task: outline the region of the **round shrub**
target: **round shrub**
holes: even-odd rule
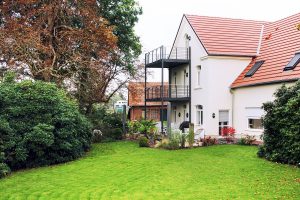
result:
[[[0,137],[1,153],[4,154],[2,159],[4,164],[13,170],[21,168],[35,167],[70,161],[82,156],[84,152],[90,148],[91,140],[91,134],[90,125],[86,118],[80,113],[77,104],[67,96],[63,90],[57,88],[55,84],[48,83],[37,81],[24,81],[19,83],[9,82],[0,83]]]
[[[106,142],[110,141],[121,140],[123,137],[123,132],[122,127],[123,127],[121,114],[116,113],[112,113],[104,106],[99,105],[95,105],[92,110],[92,111],[88,116],[89,119],[92,124],[93,131],[94,130],[98,130],[102,133],[101,134],[100,140],[95,137],[94,142]]]
[[[145,137],[140,137],[139,140],[139,147],[149,147],[149,140]]]
[[[283,163],[300,165],[300,80],[294,86],[290,87],[284,86],[278,90],[275,94],[275,98],[274,102],[269,102],[264,104],[263,107],[266,112],[263,122],[264,128],[264,133],[263,137],[264,143],[260,148],[258,154],[260,157],[264,157],[269,160]]]

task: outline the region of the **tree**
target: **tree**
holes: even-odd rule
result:
[[[31,71],[36,79],[48,81],[53,81],[61,85],[63,80],[67,77],[78,76],[78,71],[96,68],[103,65],[103,60],[108,60],[111,52],[115,49],[116,45],[117,39],[112,32],[113,29],[104,18],[98,16],[96,3],[88,0],[79,1],[43,0],[17,0],[13,1],[7,0],[3,0],[0,5],[0,9],[3,16],[3,22],[0,35],[2,55],[9,64],[20,62],[25,63],[30,66]]]
[[[24,65],[28,66],[34,79],[51,82],[55,82],[58,86],[67,88],[69,92],[77,98],[80,104],[81,109],[89,113],[93,103],[103,102],[107,102],[112,95],[128,81],[130,75],[134,74],[135,70],[123,64],[133,65],[133,60],[140,52],[140,46],[138,40],[133,31],[133,27],[137,19],[137,15],[133,2],[129,3],[125,9],[132,7],[128,12],[123,10],[123,12],[133,16],[126,25],[122,25],[126,20],[121,22],[110,15],[111,24],[103,17],[108,15],[108,10],[106,10],[106,15],[101,13],[102,6],[95,0],[17,0],[13,1],[7,0],[2,0],[0,3],[1,22],[0,31],[0,54],[11,69],[20,65]],[[125,27],[129,30],[121,30],[121,27]]]
[[[266,113],[263,119],[264,131],[263,139],[264,143],[260,148],[258,155],[272,161],[291,164],[295,164],[299,165],[300,161],[300,80],[295,85],[290,87],[282,86],[275,94],[275,100],[272,102],[264,103],[263,107]]]
[[[135,0],[97,0],[100,6],[100,14],[109,21],[111,25],[115,26],[114,33],[118,38],[118,43],[117,41],[118,46],[122,53],[119,61],[119,65],[126,67],[130,72],[134,73],[135,71],[134,61],[141,53],[141,45],[139,39],[139,37],[135,35],[134,28],[135,25],[138,21],[138,16],[142,14],[142,8],[138,6]]]

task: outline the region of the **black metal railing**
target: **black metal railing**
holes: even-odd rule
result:
[[[167,99],[171,99],[188,98],[189,96],[189,85],[167,85],[169,84],[162,86],[157,86],[147,87],[146,90],[146,99],[149,100],[159,100],[163,98],[167,100]]]
[[[164,46],[159,47],[145,54],[145,63],[148,64],[149,64],[162,59],[166,59],[183,60],[189,60],[189,48],[179,47],[168,48]]]

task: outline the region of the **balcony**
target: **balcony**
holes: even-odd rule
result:
[[[179,65],[185,64],[189,64],[190,58],[190,49],[188,48],[180,47],[176,47],[168,48],[164,46],[155,49],[145,54],[145,64],[146,68],[166,68],[175,67]]]
[[[172,85],[168,84],[168,85],[161,86],[157,86],[147,87],[146,90],[146,101],[188,101],[190,100],[190,96],[189,89],[190,89],[188,85]]]

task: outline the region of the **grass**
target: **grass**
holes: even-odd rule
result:
[[[256,157],[257,147],[230,145],[223,145],[185,150],[172,151],[144,148],[139,148],[136,143],[128,142],[118,142],[94,145],[92,151],[85,157],[76,161],[55,166],[15,172],[10,176],[0,181],[0,199],[26,199],[30,200],[43,199],[47,200],[52,199],[81,199],[174,199],[300,199],[300,170],[294,167],[272,163]]]

